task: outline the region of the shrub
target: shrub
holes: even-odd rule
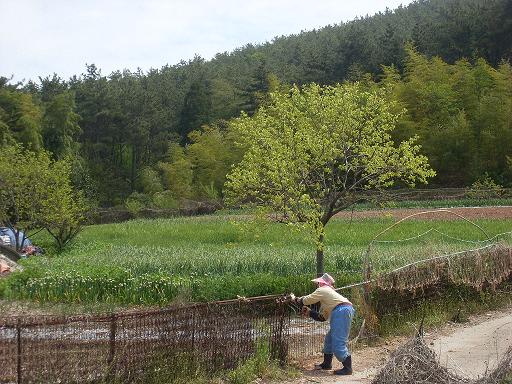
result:
[[[155,193],[153,196],[153,204],[156,208],[165,209],[178,209],[179,207],[179,203],[177,199],[176,199],[171,191],[167,190],[164,191]]]
[[[482,199],[497,198],[503,195],[504,190],[502,186],[498,184],[486,173],[474,182],[466,193],[467,197],[477,199]]]
[[[134,192],[125,200],[125,205],[129,212],[133,214],[137,214],[139,212],[143,209],[149,207],[151,204],[151,197],[143,193]]]

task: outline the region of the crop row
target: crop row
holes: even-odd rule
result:
[[[247,297],[294,292],[304,295],[311,286],[309,275],[277,276],[269,273],[265,274],[210,276],[200,276],[190,277],[149,274],[133,276],[119,274],[113,277],[107,275],[85,276],[78,273],[69,273],[27,278],[21,274],[12,279],[4,294],[7,297],[14,297],[42,302],[97,303],[97,302],[131,304],[164,304],[175,301],[187,302],[210,301],[234,298],[238,296]],[[349,277],[345,277],[342,282],[351,282]]]
[[[24,272],[14,274],[0,284],[0,296],[54,302],[101,302],[147,304],[162,304],[174,301],[204,301],[289,292],[304,293],[313,288],[309,280],[315,275],[314,246],[304,234],[276,224],[260,227],[251,227],[243,223],[231,223],[223,218],[211,217],[145,221],[140,220],[118,224],[87,227],[73,246],[62,254],[24,260]],[[374,272],[387,271],[415,260],[479,246],[485,243],[480,232],[466,222],[410,222],[381,240],[389,242],[373,244],[369,254]],[[349,222],[339,220],[329,224],[325,254],[325,269],[334,275],[339,286],[361,280],[363,262],[371,237],[391,224],[389,220],[365,220]],[[479,221],[490,235],[503,232],[510,228],[510,221],[505,220]],[[432,225],[436,226],[437,232],[427,232]],[[442,232],[449,236],[438,236]]]

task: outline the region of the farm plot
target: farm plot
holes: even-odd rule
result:
[[[302,295],[312,288],[310,280],[315,273],[314,246],[306,234],[278,224],[256,225],[231,217],[206,216],[206,217],[159,220],[137,220],[119,224],[99,225],[86,228],[72,247],[62,254],[24,260],[25,271],[11,275],[0,287],[0,293],[6,298],[52,302],[144,304],[168,304],[172,302],[207,301],[290,292]],[[372,243],[370,257],[374,273],[388,271],[414,261],[448,253],[481,247],[496,241],[510,244],[512,223],[510,219],[477,219],[474,225],[462,220],[417,220],[406,222],[381,236],[378,243]],[[396,221],[391,217],[333,220],[327,228],[326,269],[334,275],[339,286],[361,281],[363,262],[371,241],[376,235]]]

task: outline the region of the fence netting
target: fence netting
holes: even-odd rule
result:
[[[298,358],[317,351],[325,333],[326,324],[313,325],[313,320],[297,317],[292,306],[276,296],[251,300],[237,300],[215,303],[175,306],[156,310],[114,314],[106,316],[82,316],[68,317],[46,316],[15,318],[0,318],[0,383],[33,383],[135,382],[141,382],[146,375],[164,365],[186,372],[198,369],[209,372],[233,368],[240,362],[254,355],[256,348],[267,348],[271,358],[284,362],[289,358]]]

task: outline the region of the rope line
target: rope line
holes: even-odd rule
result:
[[[367,252],[368,254],[372,245],[380,236],[401,223],[413,217],[421,215],[445,212],[452,214],[462,219],[476,227],[489,239],[489,235],[479,226],[473,222],[461,215],[448,209],[442,209],[427,211],[418,212],[405,217],[378,233],[369,243]]]
[[[376,240],[373,242],[378,243],[394,243],[405,242],[417,239],[427,235],[429,233],[433,231],[435,229],[431,228],[430,229],[423,233],[413,237],[395,240]]]

